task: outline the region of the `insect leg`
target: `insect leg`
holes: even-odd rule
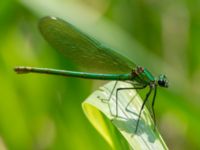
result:
[[[102,102],[107,102],[105,101],[109,102],[112,96],[116,86],[117,86],[118,81],[115,81],[114,85],[110,94],[108,98],[109,99],[101,99]]]
[[[135,87],[129,87],[125,88],[117,88],[116,93],[116,116],[114,117],[118,117],[118,95],[119,91],[125,90],[129,90],[136,89]]]
[[[103,99],[98,97],[102,102],[107,103],[109,102],[117,85],[118,81],[115,81],[114,85],[110,94],[108,98],[109,99]],[[112,116],[117,116],[113,114],[110,107],[110,104],[108,104],[109,109],[110,113]]]
[[[152,87],[150,87],[150,89],[148,93],[147,93],[144,101],[140,110],[138,118],[136,125],[135,134],[137,131],[138,127],[141,115],[141,113],[145,105],[145,104],[147,101],[152,91]]]
[[[154,127],[154,131],[156,127],[156,121],[154,108],[155,100],[157,92],[157,86],[155,86],[153,98],[152,103],[152,109],[153,115]]]
[[[126,111],[131,113],[136,114],[134,112],[129,109],[128,108],[130,104],[131,104],[134,99],[135,95],[128,103],[125,108]],[[139,85],[138,87],[138,83],[137,85],[136,83],[132,89],[137,89],[135,90],[139,89],[143,89],[146,88],[147,85],[142,85],[144,86]]]

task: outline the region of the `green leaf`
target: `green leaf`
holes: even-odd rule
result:
[[[153,121],[149,112],[146,107],[144,109],[142,113],[137,132],[135,133],[136,122],[137,122],[139,112],[143,101],[142,101],[141,97],[137,94],[136,90],[124,90],[119,92],[118,97],[118,113],[119,117],[113,117],[116,113],[116,89],[120,87],[129,87],[133,86],[124,82],[118,82],[114,92],[109,102],[104,101],[109,97],[115,82],[110,82],[105,85],[98,90],[93,93],[84,101],[82,105],[84,112],[89,120],[92,124],[104,138],[108,143],[112,149],[144,149],[153,150],[157,149],[161,150],[164,149],[164,150],[168,149],[166,145],[158,131],[154,130],[154,126]],[[127,105],[132,98],[134,99],[128,108],[131,112],[129,112],[125,109]]]

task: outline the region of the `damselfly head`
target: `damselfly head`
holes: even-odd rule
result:
[[[162,74],[161,75],[160,74],[157,82],[160,87],[164,87],[167,88],[168,86],[168,80],[166,76]]]

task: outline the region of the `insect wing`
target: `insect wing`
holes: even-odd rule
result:
[[[136,65],[129,60],[112,50],[104,46],[99,42],[90,37],[79,30],[69,23],[61,19],[53,17],[45,17],[40,20],[39,24],[39,28],[44,38],[48,41],[51,46],[62,53],[66,58],[71,60],[72,61],[78,66],[82,68],[84,68],[84,70],[90,70],[95,72],[108,73],[129,73],[134,66]]]

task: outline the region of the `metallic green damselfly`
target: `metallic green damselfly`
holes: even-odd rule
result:
[[[149,86],[149,90],[145,98],[141,107],[136,125],[135,132],[137,132],[138,127],[142,111],[145,105],[148,100],[151,93],[153,92],[152,109],[152,115],[154,123],[154,128],[156,125],[156,121],[155,117],[154,106],[157,90],[157,86],[168,88],[168,81],[166,75],[161,75],[156,79],[147,69],[140,66],[136,65],[131,61],[122,56],[111,49],[103,45],[99,42],[95,40],[79,30],[69,23],[61,19],[54,17],[45,17],[40,20],[39,24],[39,28],[43,36],[48,42],[51,46],[59,51],[68,59],[72,60],[76,64],[87,69],[94,70],[94,73],[72,71],[64,70],[60,70],[47,68],[25,67],[16,67],[15,70],[18,74],[25,73],[38,73],[59,75],[63,76],[81,78],[89,79],[106,80],[116,80],[115,84],[111,93],[107,100],[109,101],[117,83],[117,81],[122,81],[130,83],[134,86],[133,87],[121,88],[116,89],[116,113],[115,117],[119,116],[118,115],[118,100],[117,96],[119,91],[123,90],[138,89],[143,89]],[[129,103],[125,108],[128,108]],[[96,72],[101,71],[101,73]],[[102,72],[107,72],[103,74]]]

